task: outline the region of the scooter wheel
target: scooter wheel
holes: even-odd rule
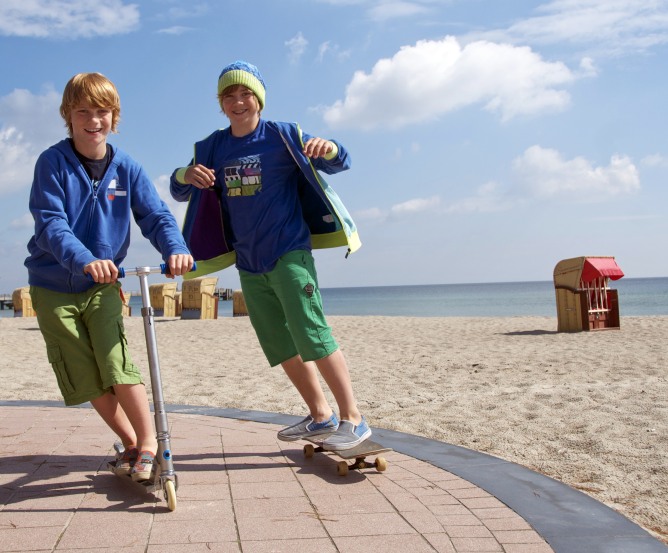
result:
[[[174,511],[177,505],[177,501],[175,485],[173,480],[166,480],[164,484],[164,488],[165,496],[169,510]]]

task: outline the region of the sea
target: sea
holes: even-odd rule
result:
[[[481,283],[473,284],[449,284],[328,288],[320,289],[326,315],[359,316],[459,317],[557,316],[554,285],[552,281],[531,281],[525,282]],[[618,291],[620,316],[668,316],[668,277],[648,278],[625,278],[610,282],[610,286]],[[220,300],[218,311],[218,317],[233,317],[233,302]],[[137,295],[131,295],[132,316],[141,316],[141,298]],[[0,317],[13,316],[13,310],[0,310]]]
[[[359,316],[459,317],[556,316],[556,294],[552,281],[494,283],[351,287],[320,289],[326,315]],[[668,315],[668,277],[662,278],[625,278],[611,282],[609,287],[618,290],[620,316]],[[233,317],[233,301],[219,301],[218,317]],[[140,296],[133,296],[130,301],[133,316],[140,316],[141,300]]]

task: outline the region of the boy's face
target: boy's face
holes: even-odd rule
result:
[[[231,124],[242,123],[259,118],[260,108],[259,103],[253,92],[243,85],[238,85],[225,90],[222,96],[222,105],[224,113],[230,120]]]
[[[73,106],[71,113],[72,135],[76,149],[85,156],[94,159],[101,159],[106,152],[106,139],[112,128],[112,108],[106,108],[96,107],[86,103]]]

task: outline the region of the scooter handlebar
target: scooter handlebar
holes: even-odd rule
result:
[[[126,269],[123,267],[119,267],[119,271],[118,278],[124,278],[127,276],[143,274],[153,274],[157,273],[166,275],[170,274],[169,267],[166,263],[163,263],[158,266],[148,267],[137,267],[133,269]],[[190,270],[195,271],[197,267],[195,262]]]

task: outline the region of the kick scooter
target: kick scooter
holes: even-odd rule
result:
[[[161,378],[154,321],[154,311],[150,303],[150,297],[148,281],[148,275],[157,273],[164,274],[168,273],[170,268],[165,264],[155,267],[139,267],[132,269],[119,268],[119,278],[135,275],[139,277],[142,302],[142,314],[148,357],[158,449],[155,459],[159,467],[154,464],[153,473],[150,479],[136,482],[131,479],[130,475],[118,475],[140,486],[150,493],[163,490],[164,496],[170,511],[175,511],[177,503],[176,492],[178,488],[178,477],[174,470],[171,449],[169,428],[164,404]],[[118,454],[123,452],[123,444],[117,443],[113,446]],[[110,470],[115,473],[116,461],[110,461],[109,466]],[[193,266],[192,271],[197,267]]]

